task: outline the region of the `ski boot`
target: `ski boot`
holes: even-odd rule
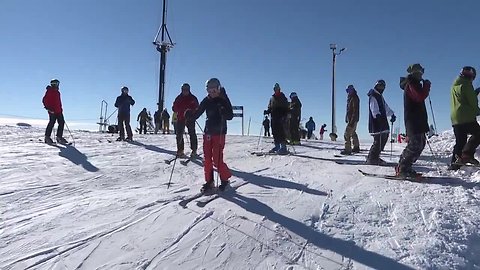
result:
[[[339,153],[342,155],[352,155],[352,152],[354,152],[346,149],[343,150]]]
[[[56,139],[57,143],[62,144],[68,144],[68,141],[64,138],[60,136],[57,136]]]
[[[279,150],[276,152],[280,155],[287,155],[289,153],[287,149],[286,144],[281,144]]]
[[[225,181],[221,181],[221,183],[218,187],[218,188],[220,191],[224,191],[229,185],[229,181],[227,180]]]
[[[360,153],[360,148],[354,147],[351,152],[354,153]]]
[[[213,179],[212,181],[208,181],[202,185],[202,187],[200,191],[202,193],[206,193],[213,190],[214,186],[214,184]]]
[[[199,157],[199,155],[198,155],[196,150],[192,150],[191,155],[190,153],[190,158],[194,159]]]
[[[125,139],[121,137],[119,137],[115,140],[118,141],[123,141]]]
[[[271,153],[276,153],[280,148],[280,144],[276,143],[274,148],[273,148],[268,152]]]
[[[53,140],[48,136],[45,136],[45,138],[44,142],[47,144],[54,144]]]

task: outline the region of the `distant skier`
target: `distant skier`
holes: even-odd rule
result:
[[[288,153],[286,146],[286,139],[284,127],[284,123],[286,119],[288,111],[288,101],[284,94],[281,91],[281,89],[278,83],[275,83],[274,88],[274,93],[270,99],[268,106],[268,109],[264,111],[264,115],[271,114],[271,122],[273,138],[274,138],[275,147],[270,150],[271,153],[277,153],[283,155]]]
[[[301,112],[302,104],[300,101],[296,92],[291,92],[290,97],[291,101],[289,106],[290,114],[290,124],[289,128],[290,138],[290,143],[293,145],[300,145],[300,130],[299,125],[300,127]]]
[[[170,119],[170,115],[167,110],[166,108],[162,111],[161,116],[161,118],[163,122],[163,134],[167,133],[168,135],[170,132],[170,125],[169,121]]]
[[[395,122],[396,118],[394,113],[383,98],[383,93],[386,87],[386,84],[384,80],[378,80],[373,88],[368,92],[369,100],[369,133],[373,136],[374,140],[366,160],[366,164],[373,165],[383,165],[387,163],[384,160],[380,158],[380,154],[383,150],[389,138],[390,128],[387,117],[391,117],[390,122]]]
[[[51,79],[50,84],[46,88],[46,92],[42,100],[44,107],[48,111],[49,117],[49,122],[46,128],[45,133],[45,143],[52,145],[53,141],[51,138],[51,134],[56,121],[58,125],[56,136],[56,141],[61,144],[68,144],[67,139],[63,138],[64,124],[65,124],[61,99],[61,96],[59,90],[59,83],[60,83],[58,79]]]
[[[224,89],[217,78],[211,78],[206,83],[206,89],[208,94],[201,102],[197,110],[193,113],[192,118],[187,120],[194,122],[206,111],[206,119],[203,137],[204,165],[205,183],[200,191],[204,192],[214,187],[214,166],[217,168],[221,182],[218,188],[223,191],[228,185],[229,179],[232,175],[228,166],[224,163],[223,156],[223,152],[225,145],[225,139],[227,131],[227,120],[233,119],[233,112],[231,103]],[[190,118],[189,113],[185,117]]]
[[[319,134],[320,140],[323,140],[323,137],[324,133],[328,130],[324,129],[326,128],[326,124],[323,124],[321,127]]]
[[[351,155],[353,153],[359,153],[360,149],[358,136],[356,132],[357,125],[359,120],[359,109],[360,101],[356,91],[353,85],[348,85],[346,90],[347,94],[347,106],[345,118],[345,121],[347,125],[344,134],[345,145],[344,150],[341,151],[341,154],[347,155]],[[353,142],[353,150],[352,147],[352,140]]]
[[[190,138],[191,155],[192,157],[197,155],[197,151],[198,145],[197,137],[195,129],[195,121],[189,120],[191,121],[186,121],[185,114],[192,114],[199,106],[197,98],[192,94],[190,90],[190,86],[188,83],[184,83],[181,87],[181,92],[176,98],[173,104],[173,111],[177,113],[176,133],[177,151],[177,156],[184,156],[184,142],[183,135],[185,131],[185,127],[187,127]]]
[[[310,117],[308,121],[305,123],[305,127],[307,130],[307,138],[310,139],[312,138],[313,132],[315,129],[316,128],[315,123],[313,119],[313,117]]]
[[[478,105],[478,98],[473,86],[473,82],[476,76],[476,70],[470,66],[463,67],[459,76],[454,82],[451,91],[451,120],[456,141],[453,151],[451,162],[449,169],[456,170],[468,163],[475,165],[480,165],[479,161],[473,157],[480,142],[480,126],[475,118],[480,114],[480,109]],[[467,140],[467,135],[471,135]]]
[[[264,130],[264,136],[270,136],[268,137],[272,136],[270,134],[270,121],[268,117],[269,116],[265,116],[265,118],[262,123]]]
[[[143,130],[144,134],[147,134],[147,123],[149,116],[146,108],[143,108],[143,109],[139,114],[137,117],[137,122],[138,120],[140,124],[139,133],[141,135]]]
[[[425,100],[429,94],[431,84],[429,80],[424,80],[422,77],[424,73],[424,68],[419,64],[414,64],[407,67],[408,76],[400,78],[400,88],[404,90],[404,120],[407,136],[410,138],[400,157],[398,165],[396,167],[396,175],[402,177],[415,177],[418,175],[416,171],[412,169],[412,164],[415,163],[418,158],[421,154],[426,144],[426,133],[429,131],[427,109],[426,111]]]
[[[130,106],[134,106],[135,102],[132,97],[128,94],[129,92],[129,88],[125,86],[121,88],[121,95],[117,97],[114,105],[118,110],[118,120],[119,138],[117,138],[117,141],[122,141],[124,140],[129,141],[133,141],[133,135],[130,124]],[[127,134],[127,138],[125,139],[125,128],[126,130]]]
[[[161,114],[162,112],[158,110],[156,110],[154,114],[154,120],[155,128],[154,133],[157,134],[158,132],[162,127],[161,118]]]

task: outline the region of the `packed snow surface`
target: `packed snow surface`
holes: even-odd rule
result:
[[[75,143],[71,146],[47,145],[42,142],[44,129],[27,125],[0,127],[0,269],[337,269],[480,269],[480,217],[479,196],[480,176],[473,166],[454,172],[446,169],[454,142],[451,131],[432,138],[414,168],[425,175],[442,177],[423,181],[419,183],[362,176],[358,169],[369,172],[393,174],[394,168],[363,165],[367,151],[352,156],[334,157],[343,148],[343,142],[304,140],[301,146],[289,147],[293,155],[281,156],[254,156],[251,151],[268,150],[273,146],[270,138],[228,136],[224,159],[232,171],[232,188],[208,203],[203,196],[182,206],[180,201],[197,193],[204,182],[202,163],[196,159],[184,166],[179,162],[165,163],[176,151],[174,135],[134,135],[134,143],[115,142],[116,135],[72,130],[73,137],[66,131],[66,139]],[[387,161],[396,162],[405,144],[388,144],[381,157]],[[335,160],[348,160],[351,164],[337,164]],[[369,142],[362,142],[361,149],[369,149]]]

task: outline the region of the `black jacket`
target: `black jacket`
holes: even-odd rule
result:
[[[392,115],[393,113],[386,103],[382,95],[378,91],[371,89],[368,94],[369,98],[369,133],[372,135],[383,133],[389,133],[390,128],[389,127],[389,123],[387,117]],[[374,107],[375,111],[372,111],[372,104],[375,104],[379,107]]]
[[[291,119],[295,120],[296,121],[300,121],[301,117],[301,112],[302,104],[298,98],[299,97],[292,97],[292,101],[291,101],[289,106],[290,110]]]
[[[277,95],[273,94],[271,98],[270,99],[268,107],[267,112],[271,114],[272,121],[283,121],[283,118],[286,117],[289,110],[289,103],[287,99],[284,94],[281,92]]]
[[[198,108],[193,115],[194,119],[198,119],[205,111],[206,113],[206,120],[205,125],[204,134],[213,135],[227,134],[227,120],[231,120],[233,117],[233,111],[231,103],[225,92],[219,97],[212,98],[208,96],[203,99],[200,104]]]
[[[404,91],[404,120],[406,131],[406,136],[411,136],[417,134],[424,134],[429,132],[428,117],[427,111],[424,100],[428,97],[430,89],[430,83],[424,83],[422,84],[420,80],[416,79],[412,76],[408,75],[406,79],[400,81],[400,86]]]

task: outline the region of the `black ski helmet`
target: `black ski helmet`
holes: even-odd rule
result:
[[[121,92],[124,93],[128,94],[129,90],[129,88],[125,86],[124,85],[121,89]]]
[[[53,86],[58,86],[60,82],[58,79],[53,79],[50,81],[50,85]]]
[[[221,86],[219,79],[215,78],[212,78],[206,81],[206,88],[207,90],[213,88],[218,89],[216,90],[220,90]]]

